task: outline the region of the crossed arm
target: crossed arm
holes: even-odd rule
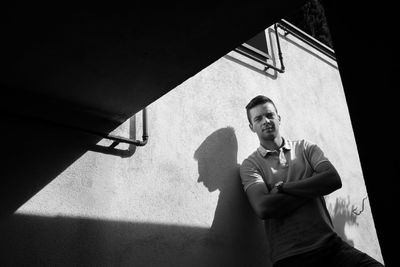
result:
[[[262,219],[284,217],[288,215],[311,199],[317,197],[326,195],[342,187],[340,178],[335,168],[329,161],[326,161],[321,163],[316,167],[315,172],[312,176],[298,181],[288,182],[283,185],[283,189],[284,193],[279,193],[275,187],[269,192],[264,183],[255,184],[249,187],[246,192],[251,205],[258,217]]]

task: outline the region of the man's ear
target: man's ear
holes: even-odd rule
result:
[[[278,117],[279,122],[281,122],[281,116],[279,114]]]
[[[253,133],[254,132],[256,131],[253,129],[253,126],[250,122],[249,127]]]

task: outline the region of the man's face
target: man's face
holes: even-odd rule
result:
[[[249,125],[251,130],[257,134],[260,141],[264,140],[267,141],[271,141],[275,139],[279,135],[280,117],[276,112],[276,110],[273,104],[268,102],[268,103],[261,104],[254,107],[249,110],[251,124]]]

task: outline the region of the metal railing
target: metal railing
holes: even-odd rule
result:
[[[289,34],[290,34],[301,40],[320,52],[324,54],[330,58],[334,60],[336,60],[336,58],[334,50],[321,42],[317,40],[308,34],[299,29],[295,26],[287,21],[282,19],[277,23],[280,28],[286,32],[285,36]]]
[[[270,68],[278,72],[283,73],[285,72],[285,67],[283,63],[283,58],[281,49],[280,44],[278,29],[278,27],[282,29],[285,33],[284,36],[290,34],[294,36],[330,58],[336,61],[336,58],[334,50],[317,40],[308,34],[299,29],[287,21],[282,19],[278,22],[274,24],[274,32],[275,32],[277,48],[278,52],[278,56],[281,67],[279,68],[269,63],[265,60],[260,59],[253,55],[237,48],[234,49],[234,51],[247,57],[255,61],[264,65],[268,69]]]

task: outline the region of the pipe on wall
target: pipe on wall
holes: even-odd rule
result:
[[[142,108],[142,125],[143,129],[142,140],[136,140],[116,135],[110,134],[105,133],[82,127],[62,123],[40,118],[35,117],[34,119],[42,122],[43,123],[54,125],[62,127],[79,131],[84,133],[93,135],[101,137],[107,139],[112,140],[117,143],[126,143],[131,145],[140,146],[144,146],[147,144],[149,137],[148,133],[147,118],[147,112],[146,108]]]
[[[270,68],[280,73],[284,73],[285,72],[285,68],[283,62],[283,58],[279,41],[279,36],[277,30],[277,24],[274,24],[275,31],[276,37],[277,46],[278,50],[278,55],[281,67],[282,68],[279,68],[271,64],[270,64],[263,60],[242,51],[238,49],[234,49],[234,51],[245,56],[254,60],[259,63],[263,64],[267,70],[268,69]]]
[[[128,138],[110,134],[104,134],[88,130],[86,130],[86,131],[96,135],[98,135],[104,138],[112,140],[118,143],[126,143],[137,146],[142,146],[146,145],[148,141],[148,137],[147,116],[147,110],[145,107],[142,111],[142,128],[143,126],[142,140],[135,140]]]

